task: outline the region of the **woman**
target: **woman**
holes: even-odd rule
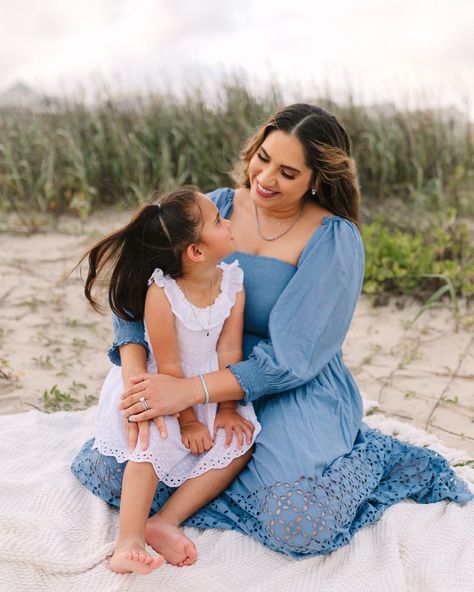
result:
[[[238,259],[244,271],[247,298],[245,313],[244,361],[204,376],[211,402],[239,399],[253,402],[262,430],[248,465],[231,465],[219,482],[222,493],[212,501],[205,499],[199,479],[188,481],[186,510],[178,512],[169,499],[170,489],[162,485],[157,489],[152,510],[158,513],[148,521],[148,542],[172,561],[181,557],[187,540],[179,531],[179,524],[234,529],[251,535],[272,549],[294,556],[327,553],[347,543],[357,529],[378,519],[386,507],[408,497],[424,504],[448,499],[463,503],[473,498],[465,484],[458,479],[443,458],[429,450],[408,445],[366,427],[362,421],[362,403],[358,388],[342,359],[341,347],[361,291],[364,265],[363,247],[357,226],[359,219],[359,192],[347,134],[334,116],[315,106],[297,103],[274,114],[247,144],[242,153],[238,189],[219,189],[210,194],[222,215],[230,220],[239,251],[227,260]],[[123,379],[133,385],[126,391],[122,405],[126,418],[141,422],[177,412],[205,399],[200,378],[178,379],[164,375],[136,375],[145,370],[143,323],[115,319],[116,341],[110,353],[112,361],[122,364]],[[88,441],[75,460],[73,470],[83,484],[111,504],[119,505],[122,469],[112,457],[101,457]],[[217,479],[211,470],[201,477]]]

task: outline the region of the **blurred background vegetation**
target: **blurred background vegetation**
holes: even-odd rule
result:
[[[48,219],[71,213],[86,219],[101,207],[132,208],[144,202],[151,188],[158,187],[164,191],[186,183],[196,184],[204,191],[233,184],[229,174],[238,156],[242,144],[275,108],[284,104],[282,89],[274,86],[256,96],[241,79],[221,83],[219,95],[210,99],[198,86],[182,96],[156,92],[134,97],[115,97],[105,91],[91,103],[80,96],[76,99],[45,99],[33,106],[0,106],[0,214],[9,222],[14,217],[25,227],[35,231]],[[337,116],[349,132],[362,190],[362,229],[367,255],[364,291],[382,300],[386,294],[410,294],[424,299],[436,293],[446,297],[473,299],[474,292],[474,129],[467,117],[456,111],[427,109],[409,110],[389,104],[370,107],[359,105],[349,96],[343,103],[326,96],[304,98],[326,108]]]

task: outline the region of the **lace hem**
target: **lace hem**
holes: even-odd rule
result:
[[[174,315],[188,328],[192,330],[201,330],[203,325],[207,326],[209,321],[209,306],[204,308],[197,307],[193,308],[174,279],[164,274],[161,269],[156,268],[148,281],[148,285],[155,283],[164,290]],[[219,295],[211,306],[211,320],[210,329],[218,327],[227,319],[236,300],[237,295],[243,288],[243,272],[237,260],[230,264],[223,262],[217,266],[223,270]],[[200,326],[197,319],[201,322]]]
[[[185,474],[179,475],[175,475],[163,468],[161,464],[152,453],[140,450],[135,450],[132,454],[127,450],[111,446],[102,440],[95,440],[91,449],[96,449],[105,456],[114,457],[118,463],[123,463],[129,460],[136,462],[147,462],[151,463],[160,482],[174,488],[178,487],[188,479],[197,477],[212,469],[221,469],[227,467],[232,461],[246,453],[253,445],[256,437],[255,432],[250,445],[243,445],[241,449],[232,446],[223,450],[224,453],[220,456],[207,461],[203,457],[194,468]],[[196,460],[200,456],[204,457],[208,452],[201,455],[196,455]]]
[[[343,546],[362,528],[375,522],[387,508],[403,500],[409,499],[425,504],[449,500],[462,504],[471,502],[473,495],[467,483],[461,480],[451,468],[447,460],[429,448],[421,448],[393,438],[374,429],[368,429],[365,433],[366,443],[355,448],[349,455],[339,458],[320,475],[297,474],[287,481],[269,482],[262,486],[252,463],[245,470],[246,479],[237,478],[223,493],[187,520],[184,525],[202,528],[232,528],[251,535],[268,547],[294,557],[326,554]],[[72,471],[87,488],[110,504],[119,506],[123,469],[111,457],[105,458],[91,451],[89,440],[75,459]],[[172,492],[160,483],[152,505],[152,511],[157,513]]]

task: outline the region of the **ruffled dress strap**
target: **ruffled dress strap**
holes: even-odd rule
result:
[[[204,308],[193,306],[187,299],[185,295],[175,280],[169,276],[165,275],[161,269],[156,268],[148,281],[148,285],[155,284],[163,288],[174,315],[189,329],[198,331],[205,327],[212,329],[221,325],[230,314],[232,308],[235,303],[237,295],[243,288],[243,273],[236,260],[230,264],[222,262],[218,266],[222,271],[220,290],[219,294],[209,310],[209,306]]]
[[[185,325],[192,329],[198,329],[199,327],[195,318],[191,307],[178,285],[175,279],[170,276],[165,274],[160,268],[156,268],[148,280],[148,286],[154,283],[159,287],[164,289],[165,294],[170,304],[174,316],[179,318]],[[195,308],[195,312],[201,309]]]
[[[221,281],[220,293],[214,304],[215,306],[219,308],[219,312],[223,317],[224,320],[229,316],[232,308],[236,301],[237,295],[243,288],[243,272],[239,265],[238,259],[229,264],[222,261],[218,266],[222,271],[223,273]]]
[[[163,271],[159,268],[156,268],[148,280],[147,284],[149,287],[152,283],[156,283],[160,287],[164,287],[168,285],[171,281],[175,281],[169,276],[165,275]]]

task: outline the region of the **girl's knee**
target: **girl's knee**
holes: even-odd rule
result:
[[[244,463],[242,464],[247,464],[252,457],[252,454],[253,456],[255,446],[254,445],[240,457],[238,458],[243,459],[240,461]]]
[[[252,457],[254,449],[254,447],[252,447],[240,456],[234,459],[231,463],[232,467],[239,471],[240,472],[248,463]]]

